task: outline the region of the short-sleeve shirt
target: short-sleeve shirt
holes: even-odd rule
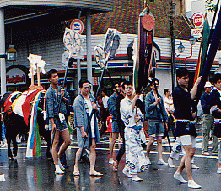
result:
[[[179,87],[176,87],[172,94],[173,96],[173,101],[175,109],[174,115],[176,119],[181,119],[192,120],[192,116],[191,109],[193,101],[191,99],[191,94],[187,91],[178,86]]]
[[[193,121],[191,109],[193,106],[194,105],[192,100],[191,98],[191,94],[187,91],[178,86],[179,87],[176,87],[172,94],[173,95],[173,99],[175,110],[174,115],[176,120],[188,120]],[[176,127],[175,132],[176,136],[189,135],[191,135],[196,136],[196,132],[195,125],[191,125],[190,123],[182,122],[176,122]]]

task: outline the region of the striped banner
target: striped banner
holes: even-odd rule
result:
[[[213,32],[211,44],[207,57],[205,64],[204,68],[203,66],[202,79],[199,85],[198,85],[196,97],[196,104],[200,100],[204,87],[205,84],[208,79],[209,74],[212,67],[213,62],[215,57],[220,43],[221,37],[221,32],[220,34],[221,28],[221,11],[219,11],[218,17],[214,32]]]
[[[41,141],[39,132],[39,128],[37,120],[37,113],[38,107],[40,100],[42,91],[39,91],[35,97],[35,98],[31,112],[30,123],[30,128],[28,140],[27,144],[26,157],[29,158],[33,157],[34,156],[41,156]]]

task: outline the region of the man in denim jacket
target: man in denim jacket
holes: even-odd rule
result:
[[[80,156],[81,150],[85,147],[89,147],[90,152],[89,155],[90,168],[89,175],[92,176],[101,176],[102,174],[98,172],[96,172],[94,168],[96,155],[95,149],[96,147],[96,142],[100,142],[100,135],[98,127],[98,123],[96,118],[94,114],[92,118],[91,117],[90,126],[89,123],[89,118],[93,109],[97,110],[98,109],[96,103],[94,103],[94,99],[92,95],[90,95],[90,85],[89,81],[85,79],[81,79],[79,82],[80,94],[75,98],[73,106],[74,114],[74,125],[77,129],[77,134],[78,146],[79,148],[76,154],[74,169],[73,174],[75,176],[80,176],[78,164],[78,160]],[[84,144],[83,138],[87,138],[85,145]]]
[[[157,145],[159,157],[158,165],[166,165],[168,164],[164,162],[162,155],[162,138],[164,135],[164,125],[165,125],[167,129],[167,125],[166,121],[168,117],[167,113],[164,107],[164,102],[162,96],[157,97],[157,90],[155,90],[155,86],[158,90],[159,86],[159,80],[155,78],[151,81],[150,86],[152,90],[146,95],[145,100],[145,105],[146,117],[148,120],[148,129],[149,141],[147,147],[147,158],[149,162],[150,165],[151,163],[149,157],[150,150],[153,144],[155,137],[157,138]]]
[[[67,113],[66,105],[68,102],[68,94],[59,86],[58,85],[58,77],[57,70],[53,69],[51,69],[48,73],[48,77],[51,84],[49,88],[46,93],[46,105],[47,117],[49,120],[49,129],[52,130],[52,135],[54,134],[54,139],[53,139],[51,151],[54,163],[55,163],[56,169],[55,173],[60,175],[65,173],[63,171],[64,169],[61,163],[60,158],[62,155],[67,149],[70,144],[70,137],[66,121],[65,120],[65,116]],[[58,150],[59,136],[61,134],[63,141],[64,141],[59,149],[58,153],[57,150]],[[61,102],[60,111],[59,110],[59,104],[61,98]]]

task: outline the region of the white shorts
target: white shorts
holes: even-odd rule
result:
[[[194,136],[188,135],[182,135],[184,136],[180,136],[181,145],[183,146],[192,145],[192,148],[195,148],[196,146],[196,138]]]

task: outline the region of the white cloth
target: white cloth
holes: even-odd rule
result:
[[[102,101],[105,109],[108,108],[108,103],[107,103],[109,99],[109,98],[110,97],[106,96],[102,98]]]
[[[167,112],[168,111],[173,111],[174,113],[175,108],[174,107],[173,100],[170,98],[165,97],[164,100],[164,106]]]
[[[94,114],[91,119],[91,137],[94,138],[95,138],[94,123]],[[91,113],[93,108],[92,105],[91,101],[86,99],[84,99],[86,104],[87,104],[89,111],[89,117]]]
[[[132,101],[126,97],[122,100],[121,101],[120,111],[121,113],[121,118],[123,121],[126,127],[132,127],[136,125],[137,126],[143,126],[143,122],[141,120],[136,123],[134,118],[137,114],[137,116],[142,118],[143,116],[143,115],[140,110],[139,108],[134,108],[132,112]]]
[[[121,110],[121,118],[123,121],[126,127],[124,131],[125,131],[125,136],[126,156],[126,164],[129,169],[130,169],[130,173],[136,175],[138,171],[143,171],[148,169],[148,162],[146,157],[143,151],[143,149],[141,145],[141,130],[136,130],[130,127],[137,126],[143,126],[143,124],[141,120],[136,123],[135,120],[135,116],[137,115],[141,117],[143,117],[143,116],[139,108],[134,108],[132,112],[132,101],[126,97],[122,100],[121,101],[120,112]]]
[[[126,166],[129,167],[130,171],[130,173],[136,175],[138,171],[139,172],[142,172],[148,169],[148,162],[145,154],[141,145],[141,140],[140,131],[135,130],[131,128],[127,128],[126,126],[125,131],[125,137],[126,155]]]

